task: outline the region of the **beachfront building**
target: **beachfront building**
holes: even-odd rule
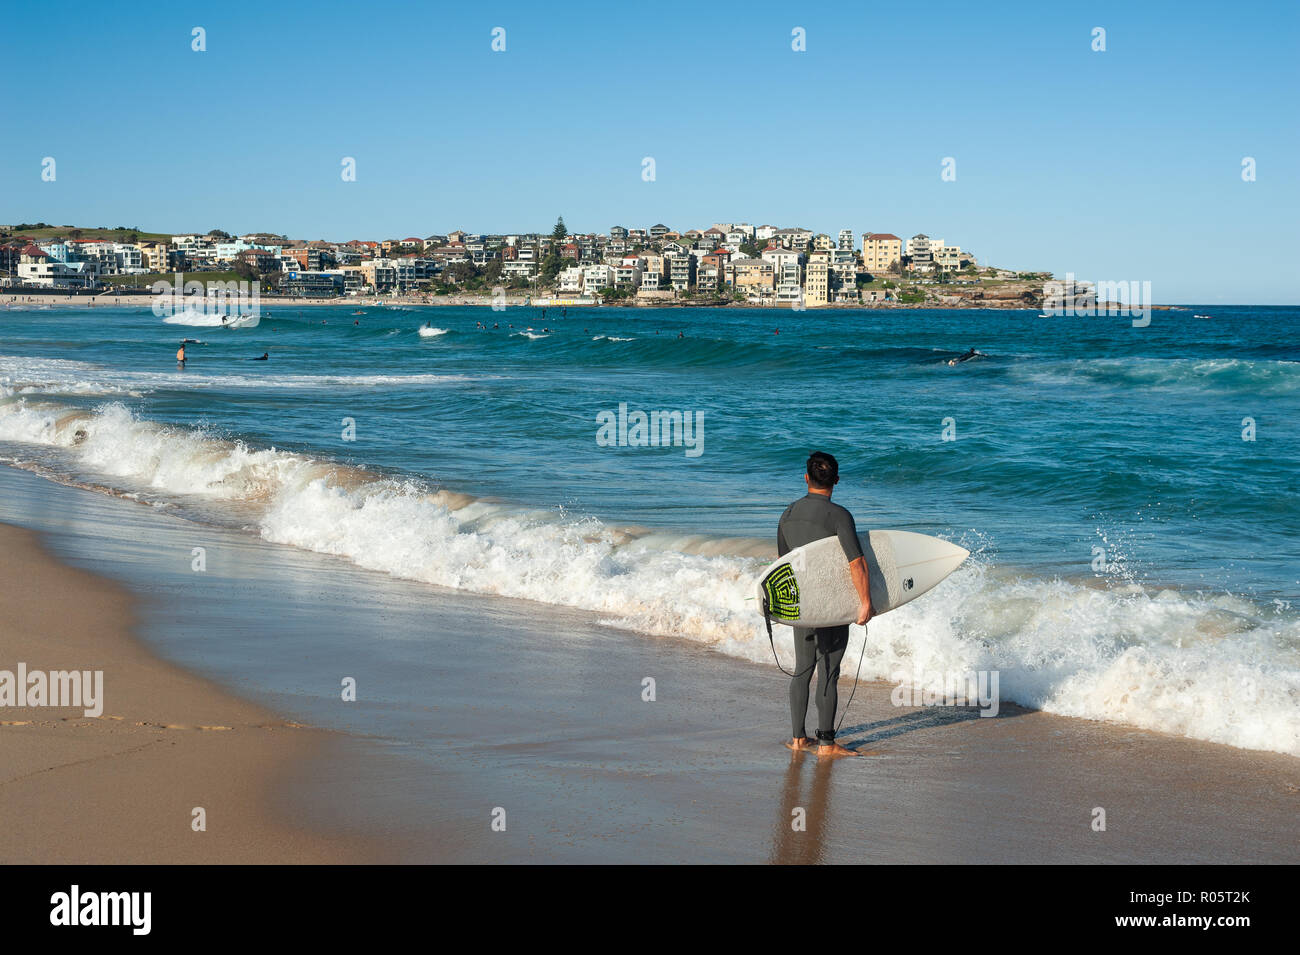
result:
[[[595,264],[582,267],[583,277],[583,287],[585,294],[591,295],[600,290],[613,287],[613,269],[605,264]]]
[[[580,294],[583,289],[583,271],[580,267],[574,266],[560,270],[557,279],[557,288],[559,292],[574,295]]]
[[[856,262],[836,258],[830,265],[830,287],[832,300],[837,303],[855,303],[859,301],[859,296],[856,281],[858,272]]]
[[[113,243],[111,253],[114,263],[114,271],[118,274],[139,274],[145,272],[143,253],[137,245],[122,243]]]
[[[878,274],[887,272],[899,266],[902,260],[902,239],[891,233],[865,233],[863,237],[863,267],[869,274]]]
[[[779,228],[766,224],[756,228],[754,233],[756,241],[766,241],[771,239],[777,232]]]
[[[536,261],[525,259],[513,259],[502,262],[502,277],[507,280],[520,280],[529,281],[537,275],[538,265]]]
[[[668,257],[669,271],[668,277],[674,290],[684,291],[695,284],[696,274],[696,257],[689,255],[674,255]]]
[[[641,257],[644,261],[643,273],[646,275],[653,273],[666,277],[668,268],[666,254],[652,251],[648,251],[641,254]]]
[[[279,257],[283,260],[290,260],[297,263],[295,271],[312,272],[317,272],[328,268],[335,264],[334,257],[329,250],[316,247],[301,246],[303,247],[284,248],[279,251]]]
[[[932,256],[937,266],[946,271],[950,271],[960,269],[964,263],[970,261],[970,256],[963,252],[959,246],[940,243],[936,245],[932,244],[931,249]]]
[[[699,291],[717,291],[720,283],[720,268],[716,265],[702,264],[697,267],[696,280],[696,286]]]
[[[910,261],[910,269],[917,271],[931,271],[935,266],[932,250],[932,243],[937,243],[940,248],[943,244],[942,240],[933,240],[925,234],[917,234],[907,241],[906,253]]]
[[[808,263],[805,269],[804,300],[805,307],[817,307],[827,305],[830,299],[830,265],[828,259],[823,255],[814,255]]]
[[[787,264],[793,263],[797,270],[802,254],[795,250],[785,248],[778,245],[769,245],[760,254],[761,258],[772,263],[776,273],[780,274]]]
[[[236,257],[236,262],[243,262],[260,273],[279,271],[281,267],[281,260],[278,254],[264,249],[253,248],[241,251]]]
[[[614,288],[639,288],[644,270],[645,260],[638,256],[626,256],[619,260],[618,264],[614,267],[613,284]]]
[[[789,305],[801,303],[803,299],[802,278],[802,268],[797,254],[790,253],[776,259],[776,300],[779,304],[783,303]]]
[[[771,262],[761,258],[740,256],[731,259],[726,266],[724,274],[726,284],[751,299],[771,299],[775,293],[775,268]]]
[[[843,229],[839,231],[838,240],[838,250],[852,253],[854,250],[853,230],[849,229]]]
[[[96,284],[98,269],[97,262],[67,262],[54,259],[36,245],[28,245],[19,254],[18,277],[21,284],[48,287],[88,287]]]
[[[309,298],[330,298],[342,293],[344,286],[342,274],[314,271],[293,271],[285,274],[281,287],[283,291],[291,296]]]
[[[144,242],[138,244],[142,260],[147,271],[157,273],[167,272],[171,264],[171,248],[168,243],[152,242]]]

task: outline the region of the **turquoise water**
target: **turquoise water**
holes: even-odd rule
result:
[[[555,309],[279,307],[271,303],[257,327],[228,329],[201,315],[170,325],[143,308],[0,310],[0,461],[260,535],[413,580],[576,607],[648,635],[672,632],[757,661],[768,651],[748,597],[750,576],[770,553],[777,516],[802,489],[802,460],[815,447],[837,455],[844,478],[836,494],[864,527],[901,527],[953,538],[973,550],[973,560],[930,597],[875,622],[864,654],[876,676],[979,665],[1004,667],[1003,696],[1070,715],[1112,719],[1229,743],[1300,754],[1300,634],[1295,607],[1300,578],[1300,309],[1202,306],[1154,313],[1145,329],[1124,318],[1041,318],[1035,312],[902,310],[802,312],[737,309]],[[693,447],[607,447],[598,441],[600,414],[675,410],[702,424]],[[197,338],[184,371],[172,359],[181,337]],[[973,346],[986,356],[950,368],[946,361]]]

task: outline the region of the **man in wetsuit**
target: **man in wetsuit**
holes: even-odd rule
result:
[[[793,735],[788,747],[795,750],[816,748],[818,756],[858,756],[855,752],[835,742],[835,717],[838,701],[837,684],[842,659],[848,643],[849,627],[845,625],[818,629],[794,628],[795,667],[789,690]],[[840,540],[860,602],[856,624],[864,625],[872,613],[867,568],[853,517],[847,509],[831,502],[832,491],[839,478],[837,461],[832,455],[815,451],[807,460],[805,478],[808,494],[787,507],[778,525],[778,554],[782,556],[797,547],[832,536]],[[813,668],[818,670],[817,702],[818,724],[816,743],[806,735],[805,724]]]
[[[975,348],[971,348],[964,354],[948,361],[949,366],[955,366],[955,364],[968,361],[980,356],[980,354]]]

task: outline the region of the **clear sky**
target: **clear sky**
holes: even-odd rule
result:
[[[1149,280],[1158,302],[1300,304],[1294,236],[1299,205],[1300,2],[851,2],[458,3],[70,3],[6,5],[0,47],[8,72],[8,108],[0,129],[0,221],[138,227],[151,231],[274,231],[305,239],[395,238],[436,233],[548,231],[561,213],[573,231],[607,231],[611,225],[704,228],[718,221],[931,235],[973,251],[982,262],[1104,281]],[[340,178],[342,157],[356,158],[356,182]],[[193,27],[206,29],[206,53],[191,50]],[[493,27],[505,27],[506,51],[491,50]],[[56,159],[56,181],[41,181],[43,158]],[[1256,160],[1256,182],[1242,181],[1243,157]],[[955,159],[956,181],[940,179],[944,157]],[[654,157],[656,179],[642,181],[642,158]],[[1093,28],[1104,27],[1106,52],[1093,51]],[[791,50],[796,26],[806,33],[806,51]]]

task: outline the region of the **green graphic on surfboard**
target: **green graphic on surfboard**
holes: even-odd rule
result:
[[[770,572],[763,580],[762,584],[768,607],[768,613],[773,619],[785,621],[796,621],[800,618],[799,607],[799,592],[798,583],[790,564],[784,563]]]

